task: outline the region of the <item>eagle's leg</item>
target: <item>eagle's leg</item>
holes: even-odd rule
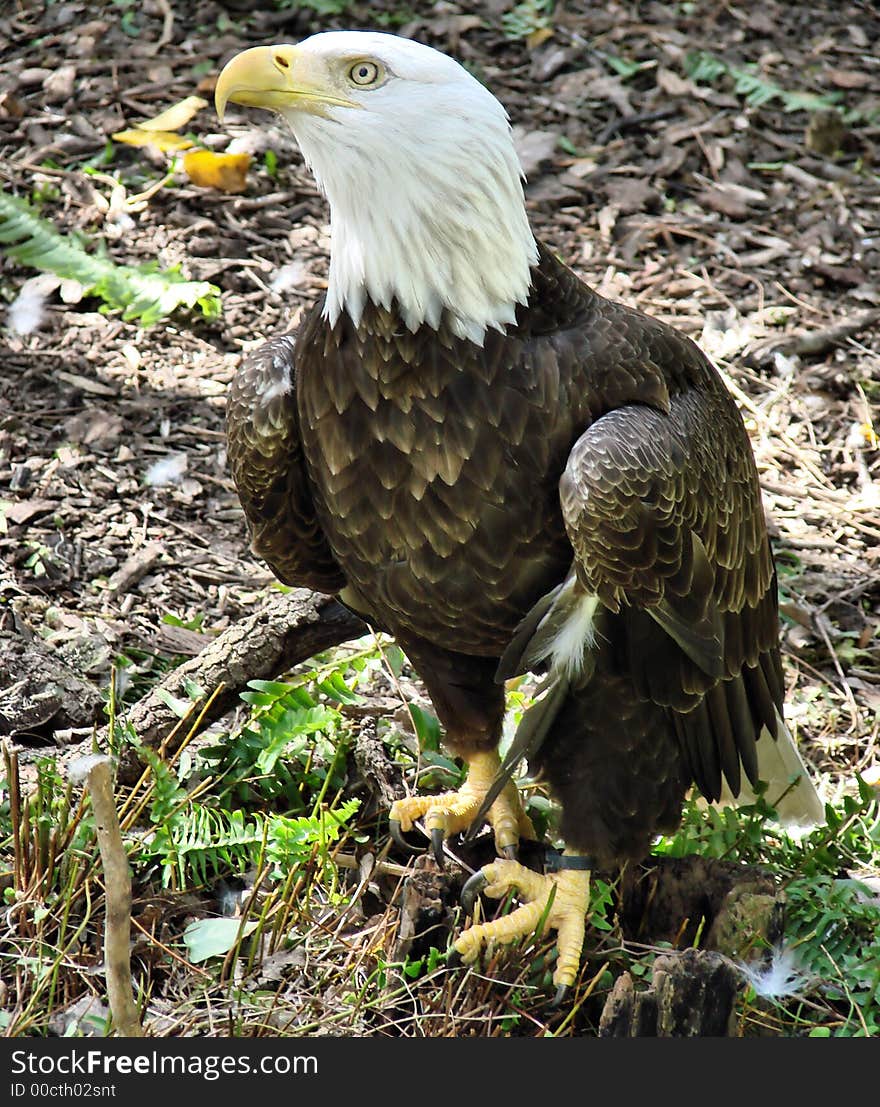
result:
[[[395,802],[390,811],[391,822],[405,832],[411,829],[414,821],[422,816],[435,844],[435,851],[441,846],[444,838],[469,828],[497,774],[501,764],[497,751],[493,750],[462,755],[468,766],[468,777],[459,791],[427,796],[411,796]],[[519,838],[534,839],[536,835],[530,819],[525,812],[515,783],[510,780],[488,811],[487,820],[493,828],[497,853],[510,857],[515,856]]]
[[[479,890],[494,898],[501,898],[514,889],[526,903],[509,914],[489,922],[473,925],[456,939],[453,947],[465,963],[474,962],[484,944],[510,943],[548,926],[556,930],[558,957],[553,979],[558,988],[557,999],[575,982],[585,935],[585,919],[589,904],[590,872],[588,859],[567,851],[560,860],[558,872],[543,876],[512,861],[500,860],[485,866],[469,880],[462,897],[466,904]]]
[[[444,741],[449,751],[463,759],[468,769],[467,779],[458,791],[434,796],[414,796],[394,803],[390,813],[392,831],[410,829],[415,819],[424,817],[438,862],[442,863],[442,848],[444,837],[469,829],[498,773],[501,763],[497,748],[502,731],[505,708],[504,686],[496,681],[498,658],[466,655],[450,652],[424,640],[398,633],[397,641],[421,677],[445,732]],[[485,817],[494,830],[496,849],[502,856],[515,857],[520,837],[535,838],[535,833],[514,783],[508,783]]]

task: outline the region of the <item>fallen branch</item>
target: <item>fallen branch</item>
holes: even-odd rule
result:
[[[90,728],[101,718],[102,698],[94,685],[85,680],[53,650],[26,628],[11,636],[0,636],[0,734],[19,735],[56,732],[68,728]]]
[[[759,344],[748,353],[745,359],[746,364],[760,369],[771,363],[777,354],[788,357],[797,356],[813,356],[822,354],[854,335],[872,327],[880,321],[880,309],[871,309],[852,316],[826,328],[776,338]]]
[[[236,623],[212,641],[196,656],[181,664],[126,714],[126,720],[144,744],[155,745],[167,737],[170,730],[179,725],[181,734],[189,733],[196,718],[201,730],[230,710],[250,680],[275,678],[317,653],[368,632],[367,626],[334,599],[306,590],[295,590],[274,600],[257,613]],[[189,691],[194,684],[204,691],[204,696],[196,700],[183,720],[170,704],[191,699]],[[109,734],[106,726],[98,735],[100,748],[108,748]],[[221,686],[221,690],[204,710],[207,699]]]

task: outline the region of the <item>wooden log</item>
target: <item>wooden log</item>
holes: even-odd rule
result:
[[[784,898],[767,870],[734,862],[692,855],[679,858],[663,857],[653,858],[641,865],[629,866],[623,873],[618,911],[621,928],[627,940],[673,943],[678,948],[699,944],[733,956],[746,957],[755,945],[768,948],[782,937],[782,910]]]
[[[402,888],[398,931],[393,955],[395,960],[404,961],[408,957],[415,959],[428,953],[432,946],[443,949],[453,928],[461,882],[459,875],[441,870],[432,856],[424,854],[416,858]]]
[[[124,719],[146,746],[166,741],[176,728],[180,739],[194,730],[200,732],[233,707],[251,679],[275,679],[315,654],[368,633],[368,626],[334,599],[308,590],[295,590],[271,601],[258,612],[239,621],[208,643],[200,653],[174,669],[141,700],[125,713]],[[120,782],[141,771],[136,756],[122,758],[117,770]],[[204,696],[195,700],[183,719],[171,704],[189,700],[188,688],[201,687]],[[65,750],[64,762],[92,750],[93,740],[90,732],[84,741]],[[98,730],[97,741],[99,749],[111,748],[108,725]]]

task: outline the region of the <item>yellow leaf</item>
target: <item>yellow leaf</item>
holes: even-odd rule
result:
[[[526,42],[527,46],[530,50],[534,50],[554,36],[554,31],[548,27],[542,28],[538,28],[527,35]]]
[[[163,152],[187,149],[193,146],[193,142],[169,131],[158,131],[154,132],[135,129],[117,132],[112,135],[113,140],[127,144],[141,147],[151,145]]]
[[[206,150],[194,150],[184,156],[184,168],[190,179],[198,186],[212,188],[231,193],[238,193],[244,191],[246,184],[246,178],[251,159],[250,154],[219,154]]]
[[[153,118],[136,124],[139,129],[152,132],[176,131],[184,126],[203,108],[207,106],[208,101],[198,96],[190,96],[175,104]]]

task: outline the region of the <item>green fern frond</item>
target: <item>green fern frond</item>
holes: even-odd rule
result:
[[[519,39],[527,37],[535,32],[551,28],[555,0],[523,0],[501,16],[501,27],[506,38],[513,39]]]
[[[157,826],[155,833],[143,850],[142,859],[161,863],[163,886],[182,888],[194,883],[203,885],[222,874],[239,873],[256,863],[262,849],[266,834],[266,817],[258,814],[247,816],[240,810],[229,812],[192,802],[166,823]]]
[[[265,819],[257,814],[248,818],[239,810],[229,812],[194,803],[184,815],[170,826],[169,841],[170,849],[163,860],[166,874],[173,870],[182,887],[186,886],[188,874],[192,874],[200,885],[224,872],[240,872],[255,862],[265,837]]]
[[[733,79],[735,92],[744,97],[747,103],[757,107],[776,99],[780,101],[786,112],[801,110],[812,111],[833,107],[839,104],[843,97],[839,91],[821,95],[800,91],[789,91],[761,76],[753,66],[741,67],[733,66],[705,51],[696,51],[689,54],[685,61],[685,69],[689,77],[698,83],[711,84],[726,75]]]
[[[279,876],[307,862],[315,853],[326,864],[328,847],[337,840],[360,805],[356,798],[345,802],[337,809],[322,810],[316,815],[291,818],[280,816],[270,818],[266,855],[274,865],[274,875]]]
[[[166,822],[158,826],[141,853],[141,859],[161,863],[163,886],[186,887],[194,883],[203,885],[223,874],[238,873],[257,863],[263,854],[272,863],[274,876],[281,876],[316,858],[324,869],[332,864],[327,850],[337,841],[359,806],[359,801],[353,798],[336,809],[322,810],[316,815],[293,818],[259,813],[247,814],[240,810],[229,811],[191,802]]]
[[[87,294],[99,297],[112,309],[122,311],[124,320],[137,320],[146,327],[154,324],[180,307],[198,308],[205,318],[215,318],[221,311],[218,287],[206,281],[187,281],[176,268],[160,272],[148,266],[120,266],[107,258],[88,253],[78,237],[63,235],[21,198],[0,191],[0,245],[11,259],[23,265],[53,273],[59,277],[79,281]]]
[[[715,56],[703,51],[694,51],[687,55],[685,62],[685,68],[689,77],[698,83],[712,83],[728,71],[727,65]]]
[[[145,746],[139,746],[139,752],[150,768],[153,776],[153,790],[150,815],[152,822],[158,826],[162,826],[168,823],[179,809],[188,803],[188,792],[178,781],[173,770],[155,750]]]
[[[154,786],[150,814],[155,830],[142,844],[140,855],[142,861],[161,865],[163,886],[186,887],[192,883],[205,884],[223,873],[240,872],[266,858],[272,863],[274,875],[279,876],[315,859],[326,872],[333,868],[328,848],[336,842],[359,807],[358,799],[347,800],[336,808],[320,808],[308,816],[294,817],[256,812],[247,813],[240,809],[229,810],[194,802],[177,780],[173,770],[156,751],[145,748],[140,751],[151,769]]]
[[[857,777],[859,797],[845,796],[840,807],[826,806],[826,824],[796,839],[767,821],[776,815],[760,797],[753,806],[716,808],[688,801],[682,824],[676,834],[658,841],[654,853],[677,857],[695,853],[704,856],[735,858],[742,862],[762,865],[785,883],[785,945],[794,952],[798,966],[812,979],[811,990],[832,1005],[834,1036],[880,1034],[880,907],[870,889],[845,873],[871,872],[876,868],[880,843],[880,802],[871,787]]]

